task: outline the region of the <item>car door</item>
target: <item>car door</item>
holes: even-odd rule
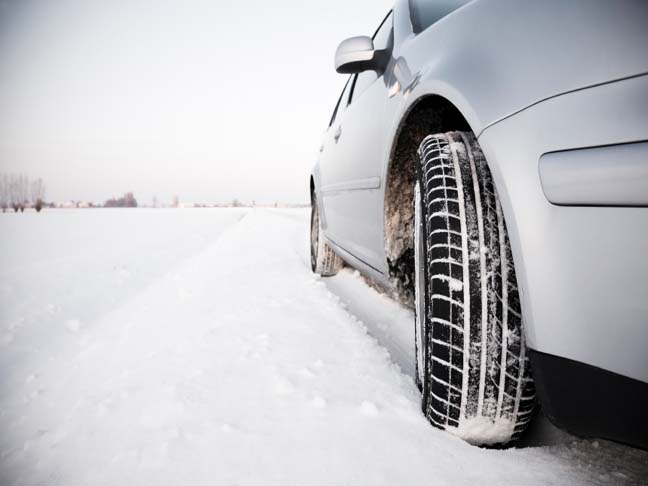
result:
[[[335,244],[370,266],[384,273],[386,269],[383,246],[382,223],[382,165],[386,151],[386,120],[385,111],[388,98],[388,89],[383,74],[372,71],[366,71],[353,76],[349,102],[344,113],[338,115],[330,130],[333,143],[326,144],[325,150],[331,150],[322,167],[322,181],[321,194],[327,220],[327,236]],[[393,15],[390,11],[374,35],[374,49],[390,51],[393,46]]]
[[[339,138],[339,130],[341,130],[341,121],[348,105],[350,94],[353,84],[353,75],[349,76],[339,97],[328,126],[323,138],[318,159],[318,169],[320,177],[319,189],[321,194],[322,189],[327,185],[327,181],[334,180],[338,177],[332,172],[340,165],[335,162],[336,158],[340,156],[339,149],[337,142]],[[331,237],[326,208],[322,208],[325,209],[321,215],[323,227],[327,237]]]

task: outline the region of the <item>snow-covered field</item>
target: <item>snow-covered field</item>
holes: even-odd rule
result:
[[[304,210],[198,210],[53,210],[38,214],[0,214],[0,484],[39,485],[342,485],[488,485],[645,484],[648,473],[648,453],[605,442],[570,439],[554,445],[507,450],[478,449],[431,427],[419,412],[419,394],[412,381],[411,314],[364,284],[361,278],[348,270],[326,282],[310,274],[308,259],[308,213]]]

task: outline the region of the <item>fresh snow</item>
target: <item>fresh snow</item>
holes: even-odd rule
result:
[[[479,449],[430,426],[420,412],[420,395],[414,384],[413,314],[367,286],[358,274],[348,270],[328,280],[310,274],[308,251],[308,211],[300,210],[195,209],[189,210],[53,210],[40,213],[0,214],[0,484],[7,485],[297,485],[454,485],[641,484],[648,475],[648,453],[605,442],[569,439],[554,445],[507,450]]]
[[[475,416],[466,419],[460,423],[458,427],[449,428],[448,432],[458,436],[470,443],[491,444],[491,445],[501,443],[507,440],[512,436],[515,426],[514,422],[504,417],[499,417],[495,423],[495,427],[493,427],[493,422],[490,418],[482,416]],[[487,434],[489,439],[484,441]]]

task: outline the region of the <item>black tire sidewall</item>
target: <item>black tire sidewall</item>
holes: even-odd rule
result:
[[[310,255],[311,269],[313,273],[317,271],[318,246],[318,242],[313,241],[314,228],[313,228],[316,223],[318,225],[317,232],[318,238],[322,237],[319,233],[319,217],[316,197],[313,192],[311,203],[310,233]]]
[[[422,263],[419,259],[419,256],[416,251],[414,256],[415,264],[419,269],[420,275],[424,282],[423,287],[424,291],[423,300],[424,314],[418,317],[421,327],[421,342],[423,346],[421,353],[423,360],[423,378],[419,381],[418,374],[418,343],[415,335],[416,377],[416,382],[422,394],[421,407],[424,413],[428,402],[430,390],[430,372],[429,368],[430,358],[427,351],[431,349],[431,345],[428,341],[430,309],[430,293],[427,260],[427,246],[426,233],[427,210],[424,193],[425,189],[423,178],[423,164],[418,153],[415,158],[416,170],[416,183],[419,187],[420,195],[418,203],[415,198],[414,204],[419,204],[420,218],[418,231],[419,243],[422,253]],[[420,291],[415,284],[415,302],[417,302],[416,297],[416,293]],[[414,312],[419,312],[417,307]],[[419,328],[414,331],[419,333]]]

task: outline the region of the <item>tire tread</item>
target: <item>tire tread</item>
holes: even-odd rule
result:
[[[482,417],[491,420],[499,442],[505,442],[519,438],[534,410],[534,389],[525,348],[520,304],[511,251],[501,205],[486,161],[473,134],[465,132],[450,132],[426,137],[419,147],[420,177],[426,259],[428,306],[425,332],[428,361],[425,366],[426,380],[423,408],[426,415],[434,425],[462,435],[462,424],[473,418]],[[493,443],[486,430],[483,437],[463,437],[475,443]],[[511,425],[509,436],[501,439],[502,430],[495,430],[503,421]]]

